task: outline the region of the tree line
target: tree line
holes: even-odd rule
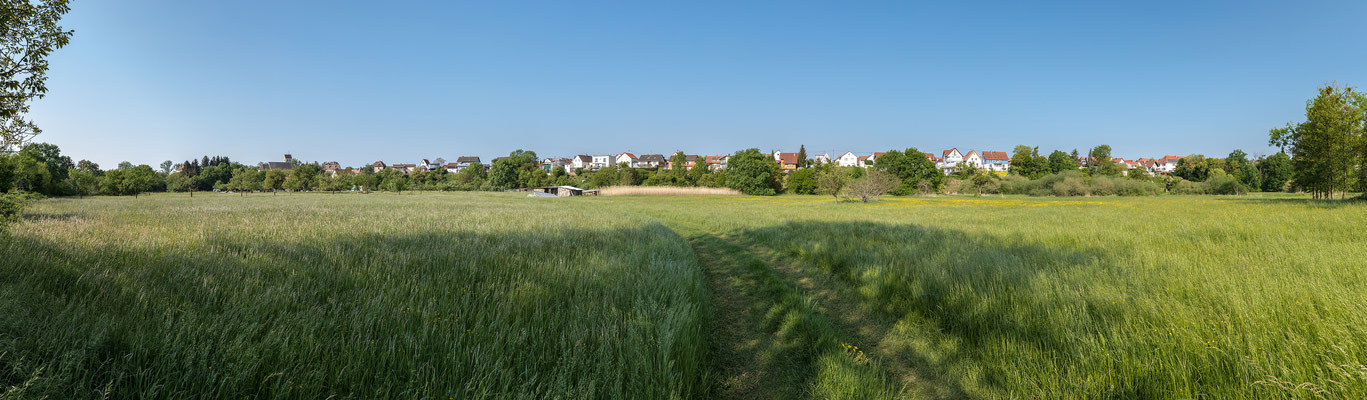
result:
[[[1315,198],[1331,198],[1336,195],[1345,199],[1350,191],[1363,192],[1367,177],[1367,130],[1367,95],[1353,87],[1327,84],[1319,88],[1317,96],[1307,101],[1304,121],[1269,130],[1269,144],[1282,150],[1283,154],[1288,153],[1295,187],[1310,193]]]

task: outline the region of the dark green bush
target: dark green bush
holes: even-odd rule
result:
[[[31,199],[33,195],[26,193],[21,192],[17,193],[6,193],[0,194],[0,230],[7,224],[18,221],[23,211],[23,209]]]

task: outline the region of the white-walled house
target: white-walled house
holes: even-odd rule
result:
[[[963,163],[963,154],[956,149],[958,148],[951,148],[951,149],[943,151],[941,160],[936,166],[947,173],[957,168],[962,161]]]
[[[480,158],[476,156],[462,156],[457,158],[456,162],[457,166],[457,172],[462,171],[467,167],[474,164],[480,164],[481,162]]]
[[[1178,156],[1168,155],[1155,161],[1153,172],[1160,173],[1170,173],[1175,172],[1177,161],[1183,158]]]
[[[605,168],[613,163],[613,157],[609,155],[594,155],[590,164],[589,169],[596,169]]]
[[[853,153],[848,151],[836,159],[837,166],[846,167],[859,166],[859,157]]]
[[[615,156],[613,163],[615,165],[619,165],[625,163],[627,166],[635,168],[636,166],[638,157],[631,153],[622,153]]]
[[[645,154],[638,157],[636,161],[635,167],[640,168],[656,168],[668,162],[662,154]]]
[[[587,155],[577,155],[571,159],[570,168],[575,169],[584,169],[589,168],[592,162],[592,157]]]
[[[704,161],[709,169],[710,170],[726,169],[729,159],[729,155],[722,155],[720,156],[707,156]]]
[[[823,153],[813,157],[814,163],[817,164],[828,164],[832,162],[832,159],[829,153]]]
[[[884,152],[876,152],[871,155],[867,157],[867,163],[863,166],[867,167],[872,165],[876,163],[876,159],[884,154],[887,154]]]
[[[983,164],[983,158],[980,153],[975,150],[971,150],[970,152],[964,155],[962,164],[976,168],[982,168]]]
[[[997,172],[1005,172],[1009,171],[1010,165],[1010,157],[1006,152],[996,151],[982,151],[984,169]]]

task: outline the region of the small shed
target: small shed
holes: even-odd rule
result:
[[[587,190],[571,186],[547,186],[543,187],[528,188],[532,191],[552,195],[558,197],[578,196],[591,195],[596,196],[599,192],[596,190]]]

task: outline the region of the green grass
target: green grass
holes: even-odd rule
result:
[[[828,197],[636,197],[534,199],[508,194],[297,195],[197,196],[42,200],[0,240],[0,394],[17,397],[87,398],[107,392],[116,397],[699,398],[742,396],[773,398],[1367,398],[1367,203],[1311,201],[1289,195],[1117,198],[936,197],[892,198],[875,204],[835,203]]]
[[[698,397],[706,374],[705,289],[690,246],[657,222],[590,207],[529,201],[504,195],[313,195],[232,197],[197,195],[193,200],[176,196],[44,201],[0,246],[7,260],[0,271],[0,384],[15,397],[88,398],[106,393],[125,398],[349,397],[354,398],[628,398]]]

